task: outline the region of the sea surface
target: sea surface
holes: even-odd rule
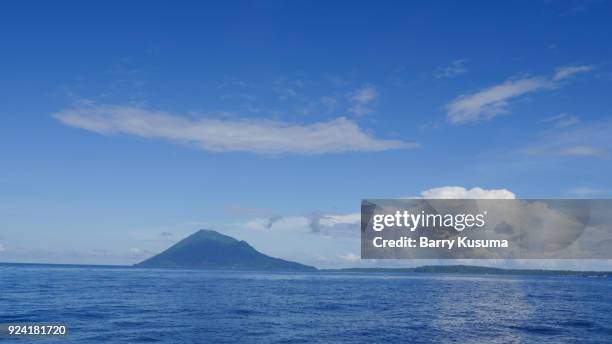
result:
[[[444,342],[451,343],[584,343],[612,343],[612,279],[580,277],[488,276],[447,274],[343,273],[270,273],[48,266],[42,265],[0,265],[0,323],[29,322],[67,323],[70,328],[69,336],[59,339],[0,339],[4,342],[19,343],[320,343],[368,343],[391,342],[416,343]]]

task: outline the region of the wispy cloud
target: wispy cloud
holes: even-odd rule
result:
[[[608,120],[597,121],[584,123],[573,123],[570,125],[556,125],[552,128],[541,132],[539,139],[536,143],[522,149],[521,152],[525,154],[543,156],[589,157],[606,159],[610,157],[610,153],[612,149],[612,137],[609,132],[612,132],[612,121]],[[566,119],[566,117],[561,117],[560,120]]]
[[[350,93],[349,93],[348,97],[351,104],[348,111],[357,115],[364,115],[368,113],[372,112],[371,104],[377,100],[379,94],[378,90],[375,86],[371,85],[365,85],[360,88]]]
[[[300,98],[301,90],[305,87],[305,82],[300,79],[291,79],[284,77],[280,77],[273,82],[273,89],[277,94],[281,100],[286,100],[292,98]]]
[[[148,249],[135,247],[124,249],[117,249],[111,250],[96,248],[65,249],[52,247],[36,248],[13,247],[13,246],[5,248],[4,252],[0,251],[3,262],[14,262],[51,263],[66,263],[71,264],[77,262],[80,264],[106,264],[113,265],[117,264],[122,265],[135,263],[151,256],[156,252]]]
[[[545,123],[553,123],[555,127],[559,128],[568,127],[576,124],[580,122],[580,120],[578,116],[572,116],[565,113],[564,113],[557,115],[543,119],[542,122]]]
[[[555,85],[545,78],[535,77],[528,78],[509,80],[501,84],[480,91],[472,94],[460,96],[452,102],[447,105],[447,119],[452,123],[459,124],[488,119],[492,118],[507,111],[508,102],[512,99],[528,93],[552,88]]]
[[[558,80],[562,80],[570,77],[576,74],[589,72],[593,70],[593,66],[588,66],[584,65],[586,66],[566,66],[557,68],[553,77],[553,80],[558,81]]]
[[[201,118],[190,118],[176,115],[166,112],[130,106],[93,105],[67,109],[51,115],[65,125],[102,134],[122,134],[154,139],[163,139],[177,143],[188,144],[207,151],[216,152],[242,151],[263,154],[273,154],[284,153],[307,154],[337,153],[355,151],[381,151],[399,149],[416,148],[418,144],[392,140],[377,139],[350,120],[342,117],[325,122],[318,122],[310,124],[299,124],[259,119],[222,119],[205,117]]]
[[[433,74],[436,79],[449,78],[455,77],[464,74],[469,70],[465,67],[466,59],[459,59],[452,62],[451,64],[437,67]]]
[[[350,252],[348,253],[338,255],[338,258],[349,263],[356,263],[360,261],[361,259],[361,257],[360,256]]]
[[[360,213],[342,214],[323,213],[319,211],[315,211],[305,215],[281,216],[261,217],[253,218],[239,226],[250,230],[265,231],[293,231],[318,234],[332,236],[353,236],[357,230],[361,219]]]
[[[447,115],[447,120],[452,123],[456,124],[460,124],[493,118],[508,111],[508,106],[510,101],[530,93],[553,89],[559,86],[562,81],[576,74],[590,71],[593,68],[589,66],[572,66],[557,68],[553,76],[547,77],[544,76],[509,79],[502,83],[482,90],[477,92],[460,96],[446,105]]]
[[[572,195],[583,197],[600,195],[608,193],[610,191],[603,189],[599,189],[588,187],[577,187],[569,190],[569,193]]]
[[[590,146],[572,146],[561,150],[558,152],[562,155],[574,156],[595,157],[607,157],[607,152],[603,150]]]

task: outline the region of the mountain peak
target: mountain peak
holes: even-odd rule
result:
[[[191,238],[196,239],[201,239],[218,241],[225,242],[232,242],[239,241],[231,237],[218,232],[214,230],[206,229],[201,229],[196,232],[185,239]]]
[[[135,265],[139,267],[168,268],[213,269],[240,269],[263,270],[298,270],[303,271],[316,270],[315,268],[297,263],[267,256],[257,251],[245,241],[241,241],[213,230],[202,229],[178,242],[163,252]]]

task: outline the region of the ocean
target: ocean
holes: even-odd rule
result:
[[[70,335],[57,339],[0,339],[5,342],[24,343],[342,343],[368,343],[391,342],[418,343],[444,342],[449,343],[583,343],[612,343],[612,278],[470,275],[414,273],[280,273],[137,269],[102,267],[74,267],[43,265],[10,265],[0,265],[0,323],[33,322],[64,323],[69,326]]]

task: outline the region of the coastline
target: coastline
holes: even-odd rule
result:
[[[301,273],[408,273],[449,274],[490,275],[512,275],[535,276],[551,276],[594,277],[607,278],[612,277],[612,271],[557,270],[531,269],[508,269],[474,265],[427,265],[409,268],[348,268],[326,269],[318,269],[311,271],[271,270],[259,269],[230,269],[226,268],[212,269],[172,268],[153,268],[139,267],[131,265],[110,265],[76,264],[38,263],[24,263],[0,262],[0,267],[18,267],[31,268],[42,267],[65,268],[120,269],[143,269],[166,270],[187,270],[200,271],[207,270],[214,271],[243,272]]]

